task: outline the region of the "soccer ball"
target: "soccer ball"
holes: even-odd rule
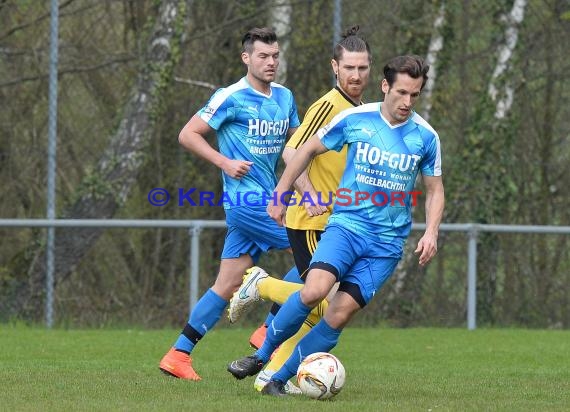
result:
[[[346,375],[344,366],[341,363],[334,355],[324,352],[316,352],[306,357],[301,363],[297,371],[297,382],[299,387],[303,393],[310,398],[322,400],[331,398],[340,392],[345,382]]]

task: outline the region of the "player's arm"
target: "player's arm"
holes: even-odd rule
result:
[[[297,131],[298,127],[293,127],[295,128],[289,128],[287,131],[287,138],[288,138],[292,137],[295,132]]]
[[[309,216],[316,216],[321,215],[327,212],[327,206],[321,205],[318,201],[317,193],[308,175],[307,169],[306,168],[296,180],[293,185],[296,190],[303,195],[307,192],[313,201],[313,205],[311,202],[304,202],[305,208]],[[295,156],[297,149],[286,145],[282,155],[284,161],[286,165],[290,163],[291,159]]]
[[[180,144],[187,150],[201,157],[220,168],[229,176],[233,178],[239,179],[246,175],[249,171],[253,162],[249,161],[230,159],[214,149],[206,140],[204,136],[214,131],[206,122],[197,115],[194,115],[188,122],[181,131],[178,139]]]
[[[429,262],[437,252],[437,243],[439,227],[443,216],[444,204],[444,188],[441,176],[423,176],[423,181],[426,192],[425,210],[426,216],[426,229],[424,234],[420,239],[414,253],[419,254],[419,264],[423,266]]]
[[[277,199],[281,199],[284,193],[288,191],[296,180],[307,167],[310,162],[315,156],[328,151],[328,150],[321,142],[317,135],[314,135],[299,149],[287,165],[275,189],[277,195]],[[271,201],[267,207],[267,211],[271,218],[275,220],[279,225],[283,225],[284,221],[286,205],[280,203],[272,205]]]
[[[330,118],[327,116],[323,118],[318,114],[323,112],[324,106],[331,104],[326,101],[319,100],[310,106],[301,124],[283,151],[282,157],[286,166],[295,155],[298,148],[302,146],[311,136],[311,130],[319,130]],[[320,205],[318,201],[316,190],[309,177],[307,169],[305,169],[297,179],[294,184],[296,191],[302,194],[309,194],[314,203],[314,207],[310,202],[302,202],[305,208],[308,216],[314,216],[321,215],[327,212],[326,206]]]

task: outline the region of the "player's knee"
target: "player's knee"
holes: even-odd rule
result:
[[[306,305],[313,308],[319,304],[327,295],[327,291],[322,291],[318,289],[314,288],[303,287],[300,292],[301,301]]]
[[[355,312],[338,310],[332,309],[334,310],[328,310],[325,314],[324,319],[329,326],[335,329],[342,329],[349,323],[353,316]]]
[[[231,299],[233,295],[238,289],[240,287],[241,283],[236,280],[235,282],[229,279],[225,281],[221,281],[217,279],[212,287],[212,290],[221,297],[226,300]]]

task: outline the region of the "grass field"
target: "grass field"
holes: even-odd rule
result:
[[[158,361],[180,331],[174,330],[53,330],[2,325],[0,331],[0,411],[106,411],[110,410],[163,411],[306,411],[570,411],[570,331],[429,329],[347,329],[333,352],[340,358],[347,370],[347,381],[341,393],[331,401],[317,401],[302,397],[273,398],[259,395],[253,388],[253,378],[237,381],[225,371],[228,361],[251,353],[247,343],[250,329],[222,328],[212,331],[194,351],[194,365],[203,378],[201,382],[186,382],[170,378],[160,373],[157,367]]]

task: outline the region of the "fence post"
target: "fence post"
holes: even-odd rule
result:
[[[58,43],[59,9],[57,0],[51,0],[50,31],[49,79],[48,104],[48,159],[47,182],[47,218],[53,221],[55,217],[56,153],[57,126],[58,66]],[[50,225],[47,229],[46,258],[46,295],[45,308],[46,328],[51,329],[53,325],[54,288],[55,256],[55,227]]]
[[[190,259],[189,266],[190,270],[189,277],[189,314],[195,306],[198,299],[199,277],[199,266],[200,248],[199,244],[200,240],[200,235],[202,228],[200,224],[195,224],[189,228],[190,239]]]
[[[476,226],[471,224],[467,234],[468,236],[468,277],[467,281],[468,285],[467,296],[467,322],[468,330],[472,330],[476,329],[476,287],[477,269],[476,265],[477,257],[477,242],[478,230]]]
[[[342,12],[342,0],[334,0],[333,19],[333,29],[332,50],[336,45],[341,39]],[[336,75],[331,71],[331,76],[332,86],[335,87],[337,83]]]

